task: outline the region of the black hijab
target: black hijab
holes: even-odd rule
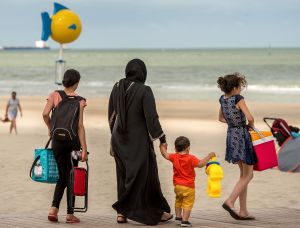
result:
[[[117,98],[117,112],[120,125],[119,126],[119,130],[123,133],[127,132],[126,131],[126,95],[127,91],[132,85],[132,83],[140,83],[144,84],[146,80],[147,76],[147,71],[145,63],[142,60],[138,59],[134,59],[130,61],[129,61],[127,65],[125,70],[125,74],[126,78],[121,79],[118,84],[117,87],[117,94],[116,92]]]
[[[138,59],[134,59],[130,61],[129,61],[127,65],[125,70],[126,80],[137,82],[145,83],[147,75],[147,70],[145,64],[142,60]]]

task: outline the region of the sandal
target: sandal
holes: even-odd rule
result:
[[[246,215],[248,216],[238,216],[240,217],[239,220],[255,220],[255,217],[250,215]]]
[[[51,207],[49,212],[48,215],[48,220],[52,222],[58,222],[58,208],[54,207]]]
[[[58,215],[57,214],[53,214],[49,213],[48,216],[48,220],[52,222],[58,222]]]
[[[169,217],[165,219],[161,219],[160,222],[166,222],[172,219],[173,217],[173,215],[171,213]],[[164,211],[164,213],[165,213],[165,212]]]
[[[128,222],[126,217],[122,215],[117,215],[117,223],[122,224],[123,223],[127,223]]]
[[[80,223],[80,219],[73,215],[74,216],[68,217],[66,217],[66,223]]]
[[[237,220],[240,220],[240,216],[238,214],[235,210],[234,208],[231,208],[226,204],[225,203],[221,206],[227,211],[227,213],[228,211],[232,218],[233,218]]]

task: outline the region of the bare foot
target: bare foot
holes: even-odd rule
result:
[[[248,211],[244,212],[246,211],[241,211],[240,210],[239,215],[242,220],[254,220],[255,218],[255,217],[251,215]]]
[[[117,223],[127,223],[127,219],[124,215],[120,214],[117,214]]]
[[[72,214],[67,214],[66,219],[66,223],[79,223],[80,221],[81,220]]]
[[[48,218],[49,221],[53,222],[57,222],[58,220],[58,213],[59,209],[55,207],[51,207],[49,211]]]
[[[232,209],[234,209],[234,203],[230,202],[227,200],[223,203],[225,204],[231,208]]]
[[[56,215],[58,214],[59,209],[55,207],[51,207],[49,211],[49,214]]]

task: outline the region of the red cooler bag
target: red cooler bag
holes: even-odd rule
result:
[[[257,158],[257,162],[254,166],[254,170],[258,171],[262,171],[268,169],[279,166],[278,165],[278,159],[277,157],[274,138],[271,132],[267,131],[260,131],[254,130],[256,131],[250,131],[250,133],[255,153]]]
[[[74,177],[73,182],[74,180],[73,187],[73,192],[75,196],[85,196],[87,191],[86,190],[86,186],[87,170],[85,168],[79,167],[74,167],[73,173]]]

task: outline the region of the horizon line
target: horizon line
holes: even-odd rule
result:
[[[67,47],[69,46],[63,48],[66,50],[95,50],[112,51],[141,50],[150,50],[148,51],[155,50],[159,50],[163,51],[167,50],[221,50],[248,49],[264,49],[268,50],[283,49],[299,49],[300,47],[300,46],[293,46],[295,47],[290,46],[262,47],[164,47],[148,47],[150,48],[144,47],[127,47],[129,48],[121,47],[114,48],[110,47],[106,48],[100,47]],[[0,46],[0,51],[6,51],[1,48],[10,47],[22,48],[25,47],[35,47],[33,46]],[[52,50],[57,50],[60,48],[58,47],[46,46],[48,47]],[[37,49],[32,49],[35,50],[46,50],[42,48],[35,48]]]

